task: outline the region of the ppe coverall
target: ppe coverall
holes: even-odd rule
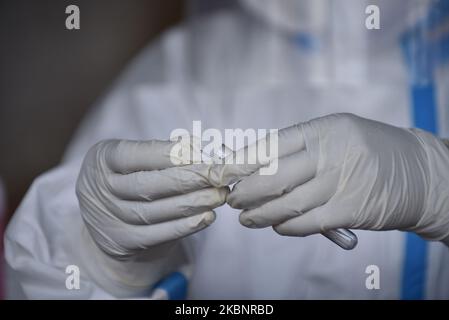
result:
[[[261,77],[260,70],[264,70],[271,56],[267,46],[272,37],[271,32],[264,32],[260,21],[249,18],[246,11],[219,11],[196,22],[204,32],[196,35],[195,45],[192,49],[186,25],[168,31],[153,44],[142,51],[84,121],[67,150],[61,165],[35,179],[9,226],[5,237],[6,257],[14,279],[27,298],[112,298],[124,296],[150,296],[151,289],[134,291],[110,278],[106,265],[89,266],[90,250],[81,235],[86,232],[75,191],[76,182],[83,159],[91,146],[103,139],[167,140],[173,128],[191,128],[193,120],[201,120],[204,128],[282,128],[318,117],[339,112],[353,113],[363,117],[402,127],[412,127],[409,75],[401,47],[396,42],[375,54],[372,77],[379,80],[365,84],[352,81],[350,70],[357,70],[356,61],[339,56],[339,60],[348,70],[348,83],[319,81],[299,83],[291,81],[291,70],[306,70],[313,55],[307,47],[280,36],[276,45],[282,48],[293,46],[297,49],[280,52],[294,52],[296,64],[293,68],[288,57],[277,59],[274,80]],[[405,233],[397,231],[356,231],[360,244],[352,251],[343,251],[321,235],[314,235],[302,238],[280,236],[270,228],[254,230],[245,228],[239,223],[238,212],[226,204],[216,209],[216,220],[207,228],[181,240],[182,252],[177,257],[191,265],[188,298],[317,298],[396,299],[401,297],[403,277]],[[440,242],[429,242],[426,260],[424,292],[426,298],[449,298],[449,249]],[[221,78],[230,73],[228,66],[220,60],[219,50],[232,47],[233,78],[243,80],[245,85],[232,87],[232,103],[227,104]],[[67,290],[65,286],[67,265],[79,265],[81,279],[80,290]],[[381,271],[380,290],[368,290],[365,285],[368,265],[377,265]],[[165,263],[164,276],[177,269],[182,264],[179,260]],[[192,82],[191,56],[201,61],[195,64],[195,73],[202,81]],[[435,77],[443,78],[449,74],[443,67]],[[439,109],[444,98],[441,93],[437,100]],[[441,135],[448,133],[442,125]],[[130,275],[130,282],[139,281]],[[444,110],[439,110],[444,119]]]

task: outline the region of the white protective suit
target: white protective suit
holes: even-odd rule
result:
[[[277,60],[275,81],[264,79],[258,71],[265,69],[270,53],[265,47],[273,35],[263,31],[263,26],[243,12],[223,11],[202,19],[200,25],[203,32],[195,42],[194,57],[200,60],[196,67],[202,82],[192,83],[187,28],[181,26],[170,30],[137,57],[109,93],[92,111],[82,125],[59,166],[36,179],[8,227],[5,245],[8,264],[26,298],[115,298],[94,281],[83,269],[83,247],[79,240],[83,227],[75,191],[75,184],[82,160],[90,146],[103,139],[167,139],[174,128],[192,128],[192,120],[202,120],[203,128],[281,128],[330,113],[345,112],[403,127],[411,127],[409,88],[406,68],[399,45],[380,50],[372,62],[375,81],[368,83],[291,82],[290,75],[283,77],[282,72],[292,69],[289,55]],[[216,210],[218,218],[210,227],[183,240],[193,266],[193,273],[189,283],[189,298],[319,298],[396,299],[401,297],[405,234],[398,231],[378,232],[356,231],[360,242],[353,251],[344,251],[319,234],[303,238],[279,236],[271,228],[252,230],[240,226],[237,211],[225,205]],[[449,298],[449,249],[441,243],[429,243],[426,273],[425,298]],[[236,80],[244,79],[245,86],[233,88],[232,103],[226,105],[219,77],[229,73],[228,65],[221,64],[220,49],[230,47],[236,54],[234,58]],[[81,281],[79,290],[67,290],[65,286],[67,265],[80,265]],[[365,285],[366,267],[377,264],[381,273],[380,290],[368,290]],[[307,68],[310,52],[298,46],[294,52],[298,70]],[[351,71],[352,60],[340,55],[341,62]],[[280,47],[294,46],[289,39],[280,37]]]

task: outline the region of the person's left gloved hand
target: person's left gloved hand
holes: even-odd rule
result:
[[[91,147],[86,155],[80,170],[76,186],[76,194],[79,200],[80,214],[85,226],[73,243],[81,249],[80,258],[84,269],[89,276],[90,280],[115,296],[126,296],[140,294],[180,266],[189,263],[180,240],[210,226],[215,220],[214,209],[224,204],[229,188],[214,188],[210,186],[208,179],[210,164],[193,163],[193,147],[189,139],[183,142],[154,140],[142,141],[118,140],[102,140]]]
[[[335,114],[290,127],[279,131],[279,158],[278,170],[275,175],[261,175],[251,165],[247,171],[235,165],[224,165],[216,175],[227,183],[240,179],[226,200],[232,207],[241,209],[240,222],[251,229],[272,226],[280,235],[305,236],[338,228],[347,228],[377,230],[388,230],[395,229],[413,231],[427,239],[449,241],[449,152],[442,142],[430,134],[416,129],[403,129],[348,114]]]

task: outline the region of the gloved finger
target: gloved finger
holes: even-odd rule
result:
[[[287,156],[283,158],[279,159],[277,172],[273,175],[261,175],[259,170],[249,176],[244,178],[235,185],[232,191],[227,198],[227,202],[232,208],[244,209],[255,208],[271,200],[279,197],[286,193],[290,192],[296,187],[311,179],[315,175],[316,165],[307,152],[301,151]]]
[[[233,153],[224,159],[224,164],[219,164],[212,166],[210,177],[211,184],[217,187],[227,185],[234,183],[240,179],[253,173],[262,166],[268,165],[270,161],[301,151],[305,148],[305,144],[302,132],[298,124],[278,131],[277,134],[270,134],[254,143]]]
[[[105,142],[104,148],[106,165],[114,172],[124,174],[132,172],[143,171],[157,170],[175,166],[175,163],[173,157],[172,148],[179,143],[176,141],[166,141],[156,140],[142,141],[120,140],[109,140]]]
[[[278,234],[286,236],[298,236],[302,237],[340,228],[350,228],[353,222],[350,214],[342,207],[341,208],[334,203],[330,202],[306,212],[300,216],[296,217],[274,226],[273,228]]]
[[[190,216],[211,210],[224,204],[229,189],[226,187],[221,188],[210,188],[199,190],[189,193],[161,199],[150,202],[130,201],[117,200],[114,204],[115,208],[110,208],[119,219],[129,224],[154,224]]]
[[[112,173],[106,176],[106,181],[112,194],[120,199],[127,200],[143,200],[150,201],[171,196],[188,193],[197,190],[210,187],[209,176],[210,164],[194,164],[178,167],[174,167],[161,170],[145,171],[136,172],[124,175]]]
[[[170,241],[179,239],[197,232],[212,224],[215,220],[215,212],[211,211],[204,212],[205,213],[170,221],[152,225],[130,225],[127,229],[127,233],[122,244],[130,249],[146,249],[159,244]]]
[[[289,193],[285,194],[280,197],[266,203],[257,208],[243,211],[240,215],[240,223],[245,226],[251,228],[262,228],[279,224],[285,221],[303,214],[303,213],[328,201],[334,193],[338,180],[338,173],[336,169],[331,173],[317,177],[297,187]]]

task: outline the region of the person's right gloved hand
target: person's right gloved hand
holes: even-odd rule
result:
[[[172,250],[174,241],[203,229],[211,224],[215,218],[213,209],[223,204],[228,191],[228,187],[220,188],[211,187],[208,180],[208,164],[175,165],[171,157],[171,150],[176,142],[152,140],[144,141],[106,140],[97,144],[90,149],[85,158],[77,181],[76,190],[83,220],[93,242],[85,244],[96,258],[94,264],[103,264],[113,282],[117,281],[116,286],[127,287],[128,291],[137,291],[145,288],[160,279],[177,257],[170,260],[168,256],[181,254]],[[98,282],[109,282],[103,279]],[[102,255],[100,260],[97,255]]]
[[[271,226],[278,234],[286,236],[306,236],[340,228],[350,228],[366,230],[394,230],[411,231],[428,240],[441,241],[449,246],[449,177],[447,168],[449,164],[449,152],[444,144],[436,137],[422,130],[401,128],[349,114],[332,114],[280,130],[278,136],[277,153],[278,171],[272,175],[263,175],[256,165],[226,165],[216,168],[218,181],[226,183],[238,181],[226,200],[231,207],[241,209],[240,222],[248,228],[263,228]],[[237,158],[260,145],[266,145],[265,138],[258,143],[236,152],[231,157]],[[259,163],[260,168],[265,164]]]

